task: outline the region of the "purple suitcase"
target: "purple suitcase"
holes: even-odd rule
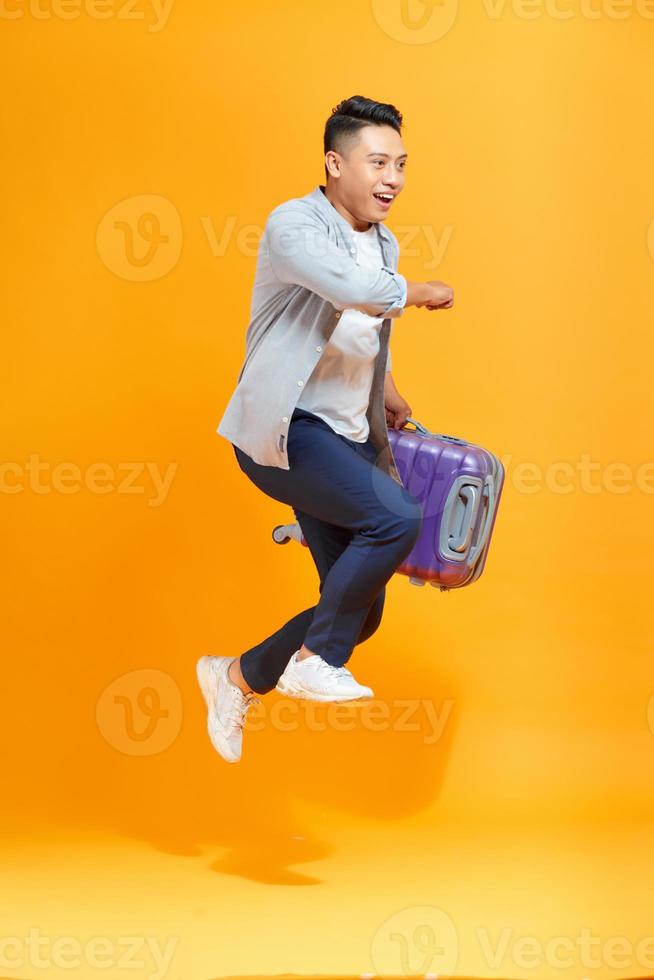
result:
[[[427,583],[444,591],[468,585],[479,578],[484,568],[504,481],[504,467],[497,456],[483,448],[456,437],[432,433],[413,418],[408,418],[415,428],[388,429],[388,438],[402,483],[422,504],[424,518],[420,535],[412,550],[395,572],[407,576],[412,584],[423,586]],[[286,543],[292,538],[306,545],[299,524],[295,524],[274,527],[273,538],[277,543]]]
[[[415,428],[389,429],[388,436],[397,468],[404,485],[422,504],[424,518],[421,533],[414,547],[396,572],[408,576],[412,584],[423,585],[429,583],[443,591],[467,585],[478,579],[484,568],[504,481],[504,468],[499,458],[486,449],[456,437],[432,433],[414,419],[408,418]]]

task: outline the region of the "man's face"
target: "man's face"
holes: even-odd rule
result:
[[[358,140],[341,155],[332,151],[325,157],[330,175],[335,181],[332,186],[336,186],[339,200],[358,222],[376,222],[383,221],[391,209],[394,200],[403,188],[405,180],[404,169],[407,155],[400,135],[392,126],[369,125],[362,128],[357,134]],[[387,199],[381,198],[376,195],[385,195]]]

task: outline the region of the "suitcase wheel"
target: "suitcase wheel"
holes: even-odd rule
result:
[[[287,544],[291,539],[285,532],[285,526],[280,525],[273,528],[272,535],[273,540],[278,544]]]

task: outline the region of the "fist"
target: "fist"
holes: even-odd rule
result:
[[[444,309],[452,308],[454,301],[454,295],[453,288],[441,281],[430,281],[429,284],[432,288],[433,292],[432,298],[423,305],[429,310]]]

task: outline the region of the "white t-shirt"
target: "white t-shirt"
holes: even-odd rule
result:
[[[369,435],[369,426],[366,414],[368,408],[375,360],[379,350],[379,330],[384,318],[380,316],[370,316],[355,309],[344,309],[318,362],[304,387],[296,405],[322,418],[336,431],[354,441],[365,442]],[[376,225],[372,224],[369,230],[353,233],[357,248],[357,264],[378,270],[384,265]]]

